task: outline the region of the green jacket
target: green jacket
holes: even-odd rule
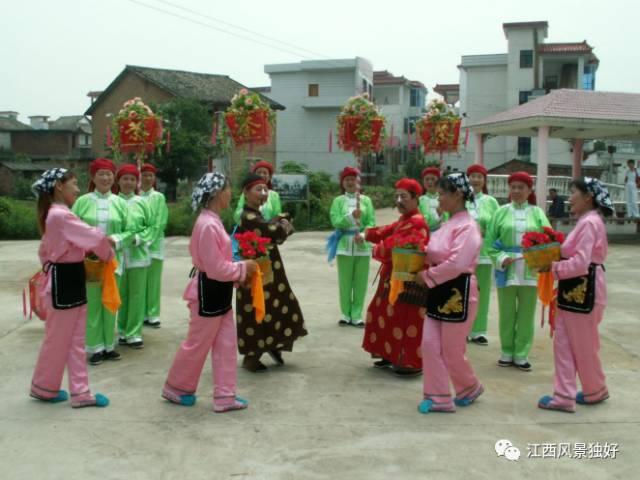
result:
[[[268,221],[282,213],[281,201],[278,193],[273,190],[269,190],[269,194],[265,204],[260,207],[260,211],[265,220]],[[245,201],[244,194],[241,194],[238,204],[233,217],[236,224],[239,224]]]
[[[513,202],[499,208],[495,213],[486,236],[486,243],[488,247],[488,253],[493,262],[495,268],[499,271],[505,271],[502,264],[506,258],[521,259],[506,267],[506,286],[516,285],[521,286],[537,286],[537,273],[529,270],[522,258],[522,253],[508,252],[498,248],[495,241],[501,241],[502,248],[521,247],[521,240],[524,233],[532,231],[542,231],[542,227],[551,226],[545,214],[539,207],[527,204],[518,204]]]
[[[441,216],[437,211],[439,204],[439,197],[438,193],[431,193],[427,192],[419,198],[419,203],[418,207],[428,226],[430,231],[432,232],[438,229],[442,223],[448,219],[448,214],[444,212]]]
[[[140,195],[148,204],[150,212],[150,220],[154,229],[154,236],[151,244],[149,247],[150,257],[154,259],[164,260],[164,245],[165,231],[168,221],[169,212],[164,195],[152,188],[149,191],[140,193]]]
[[[480,228],[481,234],[483,238],[483,243],[480,254],[479,264],[488,264],[492,263],[488,252],[487,235],[487,231],[492,220],[495,212],[499,209],[499,205],[496,199],[488,194],[479,193],[475,195],[475,202],[467,202],[466,206],[471,215],[477,222]]]
[[[371,246],[370,242],[355,243],[353,233],[357,231],[363,233],[366,228],[374,227],[376,225],[375,212],[371,199],[365,195],[360,195],[360,205],[361,215],[359,229],[352,213],[356,207],[356,195],[347,193],[335,198],[332,203],[330,211],[330,217],[332,226],[336,229],[351,233],[344,234],[339,240],[337,250],[337,255],[362,256],[370,256]]]
[[[115,250],[118,263],[118,268],[116,273],[122,274],[123,268],[123,255],[124,249],[133,239],[133,234],[127,230],[127,219],[129,211],[127,202],[118,196],[109,192],[103,195],[96,191],[81,196],[77,199],[71,210],[83,221],[91,226],[100,228],[104,233],[114,239],[116,243]]]
[[[151,258],[149,248],[153,242],[156,234],[156,229],[153,224],[151,218],[151,211],[147,202],[140,196],[133,194],[126,196],[120,192],[119,197],[126,201],[129,210],[127,218],[127,225],[126,229],[132,234],[132,240],[124,247],[124,263],[125,269],[148,267],[151,263]]]

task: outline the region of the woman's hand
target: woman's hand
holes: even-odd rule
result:
[[[357,233],[355,236],[354,240],[356,244],[360,244],[364,243],[364,238],[361,233]]]
[[[360,209],[358,208],[359,209],[355,209],[352,213],[353,218],[357,220],[359,220],[361,217],[362,213]]]
[[[413,281],[419,286],[426,286],[423,275],[424,271],[425,270],[421,270],[414,275],[414,279]]]
[[[258,267],[258,264],[253,260],[246,260],[244,261],[246,268],[246,278],[248,279],[252,278]]]
[[[502,264],[502,268],[505,269],[510,265],[514,263],[515,261],[515,259],[509,257],[504,260]]]

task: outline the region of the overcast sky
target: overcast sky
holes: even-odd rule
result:
[[[82,114],[89,105],[88,90],[104,90],[127,64],[227,75],[249,86],[269,85],[269,79],[263,70],[264,64],[294,62],[306,59],[347,58],[361,56],[370,60],[376,70],[383,69],[423,82],[430,91],[436,83],[457,83],[461,54],[506,53],[506,43],[501,26],[503,22],[548,20],[549,24],[548,42],[577,41],[587,40],[601,61],[597,76],[597,90],[640,92],[640,63],[637,51],[640,4],[632,0],[539,0],[526,2],[518,0],[480,1],[475,0],[441,1],[269,0],[108,0],[2,0],[0,19],[0,110],[16,110],[21,121],[28,122],[28,116],[42,114],[52,116]],[[249,37],[279,48],[252,42],[239,37]],[[220,21],[236,25],[256,33],[239,30]],[[178,16],[187,17],[200,23],[186,21]],[[282,43],[260,37],[256,34],[276,39]],[[168,15],[156,9],[166,10],[177,16]]]

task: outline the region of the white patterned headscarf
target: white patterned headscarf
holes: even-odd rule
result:
[[[584,177],[585,183],[589,192],[593,195],[595,204],[601,208],[608,210],[612,213],[614,213],[615,209],[609,193],[606,187],[597,179],[590,177]]]
[[[192,209],[195,211],[198,207],[202,205],[204,199],[212,197],[225,187],[226,178],[223,174],[216,172],[208,173],[202,176],[195,186],[192,195]]]
[[[448,174],[445,178],[453,184],[457,189],[463,193],[464,199],[473,202],[475,201],[475,197],[473,188],[470,183],[467,175],[463,172],[457,172]]]
[[[45,171],[37,181],[33,183],[31,189],[36,197],[43,193],[47,193],[51,194],[57,181],[61,179],[68,171],[68,169],[62,168],[53,168]]]

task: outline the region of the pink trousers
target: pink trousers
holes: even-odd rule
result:
[[[556,329],[554,335],[554,362],[555,366],[553,404],[565,407],[574,408],[577,391],[576,372],[580,379],[585,401],[590,402],[596,402],[608,396],[605,375],[603,371],[599,355],[600,343],[598,328],[603,316],[605,306],[596,304],[590,314],[581,314],[557,310]]]
[[[473,370],[466,356],[466,338],[472,327],[475,319],[478,306],[477,295],[472,295],[469,303],[467,320],[459,323],[439,321],[427,316],[425,320],[421,347],[422,353],[424,399],[433,401],[432,410],[443,410],[447,411],[456,410],[450,390],[450,379],[453,384],[457,399],[476,395],[482,387]]]
[[[190,304],[191,314],[187,338],[181,345],[175,357],[163,390],[164,395],[179,403],[181,395],[194,395],[197,389],[202,370],[208,354],[211,350],[211,355],[213,379],[213,400],[214,406],[226,406],[234,404],[237,380],[237,339],[235,318],[232,310],[221,316],[215,317],[202,317],[198,315],[198,302]]]
[[[36,397],[45,400],[56,397],[61,387],[65,366],[67,367],[69,387],[72,405],[79,405],[93,399],[89,386],[87,364],[85,353],[85,334],[87,309],[85,305],[79,307],[66,310],[47,309],[47,316],[45,324],[45,337],[41,347],[38,359],[33,376],[31,388],[31,394]]]

